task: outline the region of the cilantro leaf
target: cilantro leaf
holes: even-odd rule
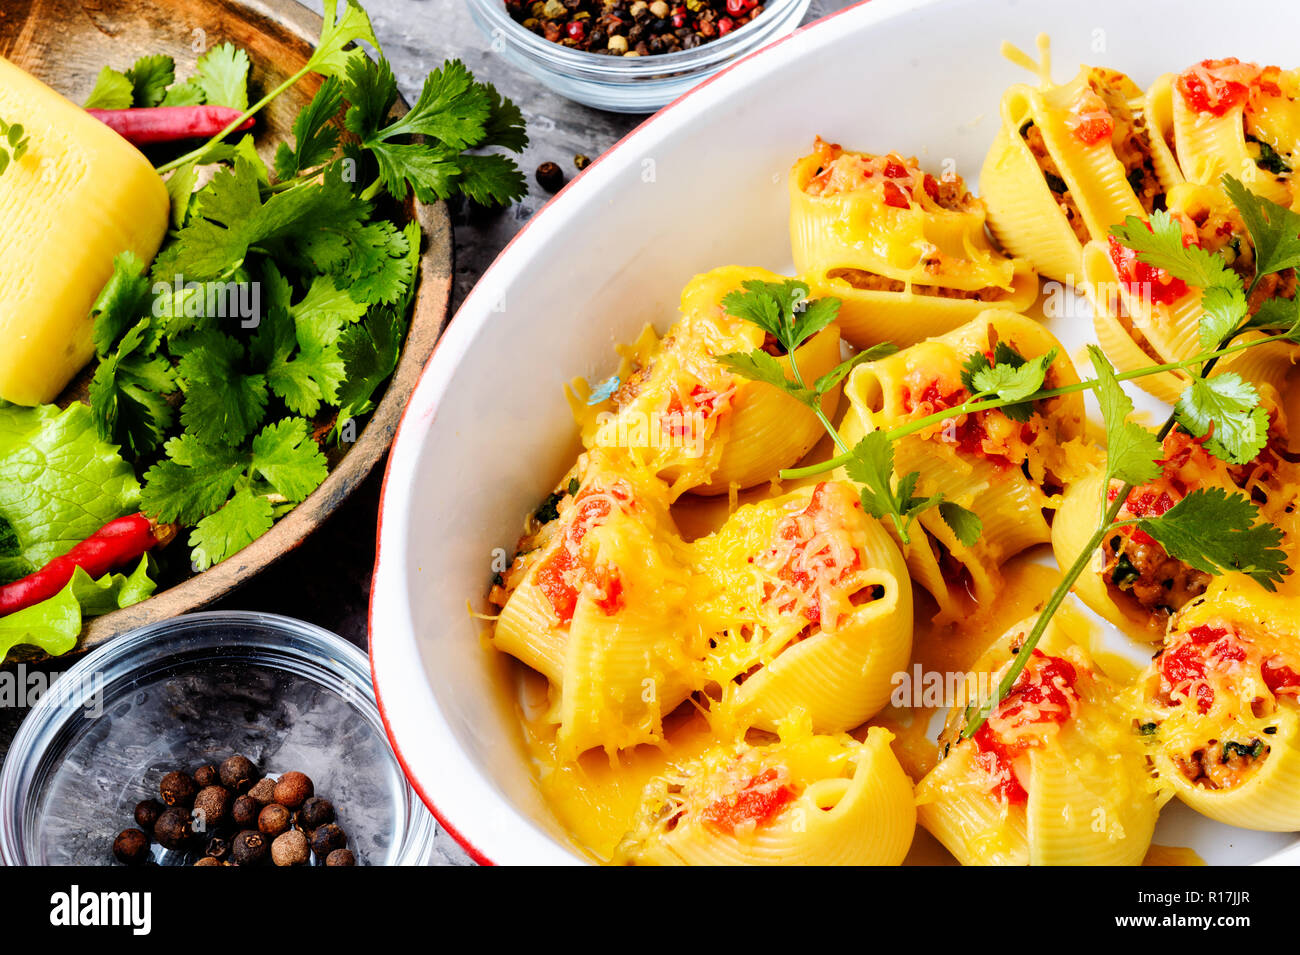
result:
[[[200,571],[224,560],[246,547],[272,527],[274,520],[273,505],[266,496],[254,494],[249,488],[240,488],[223,507],[198,522],[189,538],[189,543],[192,548],[192,566]]]
[[[160,105],[167,106],[182,106],[203,105],[206,99],[206,94],[202,85],[196,77],[193,77],[183,83],[174,84],[169,87]]]
[[[168,89],[175,81],[174,60],[169,56],[158,54],[141,57],[125,75],[131,81],[133,90],[133,105],[137,107],[155,107],[162,104]]]
[[[919,498],[913,494],[920,477],[918,471],[902,476],[894,485],[894,447],[884,431],[874,431],[867,434],[851,451],[851,458],[845,466],[847,475],[861,486],[860,499],[865,510],[878,519],[889,517],[905,545],[911,543],[910,528],[915,519],[926,510],[942,503],[943,495]],[[954,510],[954,521],[963,526],[959,532],[954,526],[954,533],[969,534],[972,525]]]
[[[1229,494],[1219,487],[1194,490],[1161,517],[1138,519],[1137,526],[1159,542],[1172,557],[1206,573],[1219,574],[1235,571],[1246,574],[1270,591],[1291,572],[1284,551],[1279,548],[1283,535],[1281,529],[1265,521],[1256,522],[1260,510],[1243,495]]]
[[[91,314],[94,323],[93,338],[97,354],[103,358],[127,329],[134,325],[143,312],[145,301],[150,291],[150,284],[145,274],[145,265],[133,252],[125,251],[114,257],[114,271],[92,305]]]
[[[510,100],[502,96],[491,83],[483,83],[482,87],[487,94],[490,106],[489,116],[484,126],[484,138],[478,145],[484,147],[500,147],[518,153],[526,149],[529,141],[521,109]]]
[[[154,451],[161,443],[174,418],[174,411],[165,396],[175,391],[175,372],[170,362],[153,352],[156,336],[149,318],[144,318],[125,334],[116,351],[100,359],[89,389],[91,410],[100,436],[128,448],[137,457]]]
[[[190,526],[222,507],[239,482],[245,477],[248,461],[248,454],[228,444],[205,444],[190,433],[170,439],[165,446],[167,457],[154,465],[146,472],[142,498],[143,511],[161,522],[178,522]]]
[[[1205,289],[1202,295],[1201,304],[1203,314],[1199,326],[1199,337],[1201,346],[1207,350],[1217,348],[1236,332],[1248,313],[1247,301],[1243,288],[1238,284],[1230,286],[1215,286]]]
[[[184,396],[181,417],[185,429],[206,443],[239,442],[258,427],[265,415],[268,396],[265,375],[245,373],[242,366],[245,353],[243,345],[229,336],[210,329],[195,333],[182,342],[173,341],[173,350],[181,353],[177,374]]]
[[[1185,245],[1182,225],[1163,210],[1157,210],[1152,213],[1148,222],[1130,214],[1122,224],[1111,227],[1111,233],[1129,248],[1137,251],[1139,260],[1149,265],[1163,269],[1172,276],[1204,289],[1221,285],[1230,286],[1241,281],[1228,266],[1223,258],[1196,245]]]
[[[358,48],[346,49],[352,43],[364,41],[377,50],[381,47],[376,38],[368,15],[355,0],[346,0],[340,16],[338,9],[338,0],[324,0],[322,32],[316,47],[307,64],[309,70],[328,76],[343,78],[346,74],[349,63],[365,58],[364,52]]]
[[[1256,329],[1270,333],[1287,335],[1291,341],[1300,343],[1300,297],[1288,299],[1281,296],[1274,296],[1263,301],[1245,328]]]
[[[1132,400],[1123,390],[1109,361],[1098,346],[1088,345],[1089,356],[1099,377],[1096,393],[1104,418],[1107,436],[1106,479],[1102,486],[1108,490],[1110,479],[1115,478],[1134,485],[1141,485],[1156,479],[1163,471],[1158,463],[1163,455],[1161,444],[1155,435],[1139,424],[1128,420],[1135,410]]]
[[[1240,213],[1254,245],[1256,261],[1256,278],[1300,266],[1300,215],[1278,204],[1250,192],[1241,181],[1229,175],[1224,175],[1222,182],[1223,189]]]
[[[742,283],[742,288],[729,293],[721,300],[724,311],[731,316],[748,321],[774,337],[787,353],[792,354],[805,342],[833,322],[838,314],[840,300],[830,297],[812,301],[808,301],[809,285],[797,280],[774,282],[750,279]]]
[[[494,153],[480,155],[462,154],[455,160],[460,170],[460,177],[457,183],[459,190],[474,202],[484,206],[505,202],[517,201],[527,194],[527,181],[523,173],[510,158]]]
[[[717,357],[716,361],[735,374],[750,380],[768,384],[785,392],[810,408],[818,407],[819,394],[813,389],[801,388],[792,380],[787,378],[785,370],[773,356],[759,348],[747,353],[729,353]]]
[[[100,71],[96,83],[84,105],[85,109],[127,109],[133,107],[134,87],[132,82],[125,74],[105,66]]]
[[[943,500],[939,504],[940,515],[964,547],[970,548],[978,541],[983,529],[982,521],[973,511],[952,501]]]
[[[492,103],[485,88],[475,82],[474,77],[460,60],[450,60],[426,76],[420,95],[409,111],[388,126],[371,134],[367,139],[367,145],[399,136],[420,135],[433,137],[449,147],[459,150],[482,142],[485,124],[491,116]]]
[[[339,427],[372,409],[372,396],[396,368],[407,327],[403,312],[394,307],[375,310],[363,323],[348,327],[340,338],[338,348],[345,370],[338,392],[339,411],[338,421]]]
[[[1269,417],[1254,386],[1232,372],[1225,372],[1208,379],[1196,377],[1180,397],[1176,407],[1177,422],[1195,437],[1207,438],[1205,448],[1217,457],[1234,464],[1245,464],[1255,459],[1268,443]]]
[[[1030,361],[1021,358],[1019,364],[1000,361],[990,367],[975,371],[972,377],[977,393],[985,395],[996,395],[998,399],[1019,402],[1030,398],[1042,389],[1047,371],[1058,355],[1058,350],[1054,348]],[[1013,405],[1001,410],[1005,412],[1014,408],[1018,412],[1028,411],[1032,416],[1032,408]]]
[[[258,473],[280,494],[289,501],[295,503],[302,501],[323,482],[328,474],[327,460],[316,442],[311,439],[309,424],[304,418],[285,418],[264,428],[252,441],[252,469]]]
[[[343,103],[343,85],[337,77],[328,76],[309,104],[300,111],[293,124],[294,147],[282,142],[277,149],[274,160],[276,177],[282,181],[294,178],[304,171],[316,168],[331,159],[339,142],[339,130],[332,122]]]
[[[230,43],[224,43],[213,48],[198,60],[196,81],[204,92],[207,104],[232,108],[242,112],[249,107],[247,91],[250,63],[247,53]]]

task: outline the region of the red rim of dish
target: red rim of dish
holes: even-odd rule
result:
[[[692,96],[742,64],[774,49],[797,35],[822,26],[841,15],[866,4],[871,0],[859,1],[803,26],[739,59],[689,90],[646,119],[617,142],[541,207],[515,235],[483,274],[457,310],[457,315],[467,306],[485,277],[492,272],[513,245],[572,185],[626,144],[629,140]],[[368,629],[368,654],[377,705],[389,743],[409,783],[443,829],[455,839],[475,862],[482,865],[497,864],[473,844],[440,810],[412,771],[394,735],[376,676],[373,647],[375,638],[374,617],[374,589],[372,585],[367,617]],[[386,465],[382,484],[376,534],[376,558],[372,579],[377,575],[382,555],[382,535],[384,506],[387,496],[390,466]],[[396,447],[411,410],[409,402],[400,419],[394,435],[392,447]],[[417,393],[424,376],[442,344],[440,339],[424,368],[412,394]]]

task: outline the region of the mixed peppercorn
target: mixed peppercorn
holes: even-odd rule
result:
[[[643,56],[687,50],[728,35],[763,12],[765,6],[757,0],[624,0],[504,0],[509,14],[527,29],[550,41],[579,50],[606,55]]]
[[[113,855],[119,862],[133,866],[151,861],[151,839],[166,849],[201,853],[195,866],[234,865],[258,865],[270,861],[277,866],[309,865],[314,854],[319,864],[332,867],[357,865],[354,854],[347,847],[347,835],[335,822],[335,809],[330,801],[315,795],[313,781],[302,772],[290,771],[275,779],[262,776],[248,758],[235,754],[218,767],[206,764],[192,774],[177,770],[166,774],[159,784],[160,801],[152,798],[139,803],[133,811],[138,828],[125,829],[113,842]]]

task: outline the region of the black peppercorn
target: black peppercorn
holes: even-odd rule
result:
[[[255,765],[243,755],[234,755],[225,760],[220,766],[219,775],[221,784],[236,794],[241,794],[249,790],[257,779],[257,770]]]
[[[229,791],[221,786],[208,786],[201,790],[194,799],[193,810],[196,827],[202,830],[210,830],[224,821],[230,809],[231,799]]]
[[[123,831],[116,837],[112,848],[113,854],[118,861],[128,865],[135,865],[143,863],[150,857],[148,836],[139,829],[131,828]]]
[[[258,829],[263,833],[273,838],[287,830],[290,826],[291,814],[287,808],[278,804],[272,804],[263,808],[258,817]]]
[[[341,866],[356,866],[356,860],[354,855],[351,850],[345,849],[337,849],[329,853],[325,860],[326,867]]]
[[[538,184],[547,191],[553,193],[563,187],[565,180],[563,172],[556,163],[548,161],[538,166],[535,175]]]
[[[220,781],[218,771],[215,766],[209,764],[199,767],[193,774],[193,778],[197,786],[201,789],[209,786],[218,785]]]
[[[283,774],[276,783],[274,793],[275,802],[290,809],[297,809],[303,802],[314,794],[314,786],[311,779],[303,773],[296,771],[291,771]]]
[[[232,845],[231,854],[231,860],[234,864],[242,866],[250,866],[259,864],[265,860],[268,854],[267,838],[262,833],[252,830],[244,830],[237,834]]]
[[[335,850],[345,848],[347,843],[347,836],[340,827],[332,823],[321,826],[314,831],[311,837],[311,847],[318,859],[324,859]]]
[[[148,799],[137,804],[134,811],[134,818],[138,825],[147,833],[152,833],[157,820],[165,808],[158,800]]]
[[[192,841],[194,835],[189,810],[174,806],[165,810],[155,823],[154,834],[158,842],[167,849],[183,849]]]
[[[191,805],[198,790],[192,778],[188,774],[178,771],[173,771],[165,775],[160,783],[160,794],[163,802],[166,806],[187,808]]]
[[[312,831],[335,820],[335,811],[332,803],[327,799],[313,796],[304,802],[298,814],[301,828],[307,831]]]
[[[231,811],[231,818],[235,825],[243,829],[256,827],[259,814],[262,809],[262,805],[248,793],[239,797],[234,801]]]

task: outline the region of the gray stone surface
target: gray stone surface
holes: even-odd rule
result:
[[[523,109],[532,142],[520,162],[529,177],[530,193],[510,209],[486,213],[457,202],[452,209],[455,226],[455,281],[453,310],[502,248],[550,196],[537,185],[533,172],[541,162],[556,161],[570,178],[575,173],[574,156],[580,153],[595,158],[633,129],[643,118],[594,110],[563,99],[494,54],[471,19],[464,0],[364,0],[407,100],[413,100],[426,73],[447,58],[460,57],[478,77],[492,82]],[[373,476],[313,538],[247,586],[212,609],[240,609],[278,613],[309,621],[336,632],[364,648],[367,642],[366,615],[383,463]],[[0,708],[0,758],[4,755],[26,711]],[[455,840],[440,831],[436,861],[441,864],[471,864]],[[812,0],[808,21],[848,5],[848,0]],[[320,0],[307,0],[307,5],[320,11]]]

